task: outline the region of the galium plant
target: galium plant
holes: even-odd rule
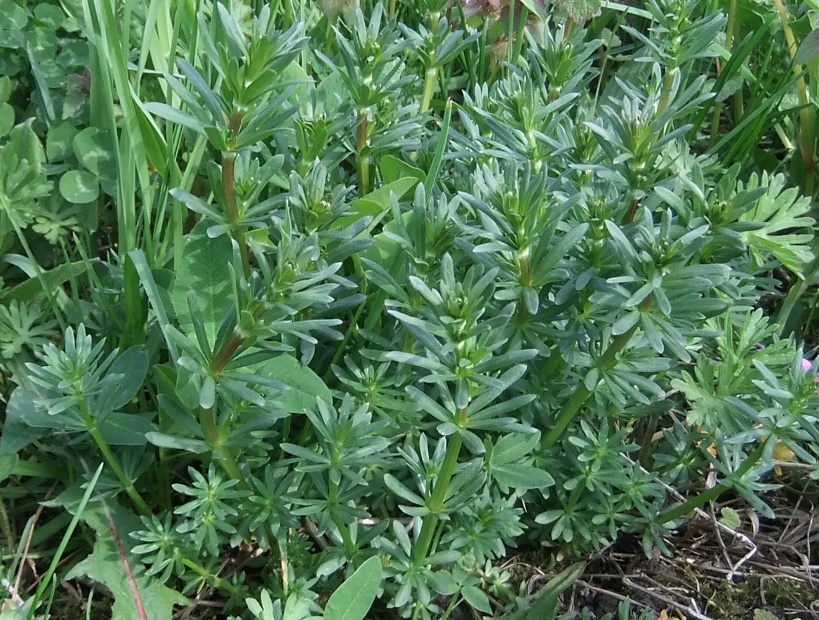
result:
[[[693,2],[653,0],[645,10],[567,2],[506,7],[506,61],[470,71],[468,64],[492,53],[489,20],[475,27],[461,5],[367,6],[328,18],[316,6],[234,2],[155,2],[117,14],[106,0],[85,0],[75,14],[92,44],[90,125],[73,136],[73,156],[54,130],[27,119],[2,134],[6,262],[18,269],[0,296],[0,346],[15,358],[0,444],[0,472],[35,497],[52,480],[65,490],[52,504],[82,517],[98,536],[93,553],[71,571],[107,583],[111,592],[152,592],[150,617],[169,617],[174,604],[205,590],[235,617],[289,620],[375,616],[448,618],[460,604],[496,617],[514,611],[520,597],[498,562],[520,544],[581,555],[627,534],[639,536],[648,554],[695,508],[730,492],[765,516],[777,457],[787,453],[817,471],[816,381],[802,366],[802,348],[757,306],[785,271],[798,279],[815,258],[810,201],[779,168],[738,160],[705,129],[709,112],[719,117],[727,65],[718,72],[719,38],[732,18]],[[66,236],[76,225],[28,229],[40,208],[80,221],[76,205],[115,213],[115,231]],[[548,587],[531,612],[555,613],[557,596],[583,569],[571,566]],[[76,509],[82,486],[101,462],[91,510]],[[128,24],[126,45],[109,54],[104,44],[120,24]],[[35,233],[61,249],[48,260],[29,241]],[[65,203],[53,201],[55,166],[70,167],[57,184]],[[119,245],[100,255],[99,241],[111,234]],[[117,612],[136,602],[119,594]],[[113,579],[127,561],[133,576]],[[19,511],[20,495],[3,499]]]

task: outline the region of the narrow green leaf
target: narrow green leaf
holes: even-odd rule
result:
[[[153,274],[147,263],[145,255],[142,250],[132,250],[129,255],[136,269],[150,303],[154,310],[159,325],[162,332],[172,360],[176,362],[179,356],[177,347],[169,332],[170,324],[167,314],[163,296],[156,284]]]
[[[203,454],[210,450],[208,444],[201,440],[180,437],[158,432],[148,432],[145,437],[151,444],[161,448],[167,448],[181,450],[197,454]]]
[[[193,116],[163,103],[157,102],[144,103],[143,107],[146,112],[153,114],[163,119],[190,129],[200,134],[204,135],[204,124]]]
[[[76,527],[83,516],[103,470],[104,464],[100,463],[91,479],[88,483],[73,512],[73,518],[64,533],[56,552],[52,555],[52,560],[33,598],[38,602],[43,598],[59,565],[65,550],[71,538]]]
[[[69,280],[78,276],[90,269],[97,261],[79,261],[71,263],[64,263],[48,271],[40,273],[38,277],[29,279],[22,283],[0,293],[0,303],[7,304],[13,300],[26,301],[36,298],[43,294],[52,295],[55,289]]]
[[[442,167],[443,157],[446,149],[451,122],[453,101],[448,100],[446,104],[443,122],[434,157],[424,183],[424,187],[427,203],[430,201],[435,183]]]

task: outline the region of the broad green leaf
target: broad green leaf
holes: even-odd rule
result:
[[[495,444],[492,450],[491,460],[493,464],[501,464],[518,462],[538,445],[540,438],[540,433],[527,434],[513,433],[501,437]]]
[[[798,274],[802,273],[803,267],[814,258],[810,247],[814,237],[811,231],[814,221],[810,216],[811,202],[809,197],[800,197],[798,188],[794,187],[786,188],[786,181],[784,175],[770,175],[763,173],[761,177],[755,174],[751,175],[746,187],[749,192],[761,187],[768,189],[754,207],[742,215],[741,220],[745,222],[757,222],[765,225],[760,229],[744,232],[742,237],[763,263],[773,254],[784,266]]]
[[[49,162],[53,163],[61,161],[73,154],[73,140],[77,133],[77,130],[73,123],[64,122],[49,129],[46,140],[46,154]]]
[[[426,177],[424,171],[419,168],[415,167],[392,155],[386,155],[380,159],[381,172],[385,182],[389,184],[404,178],[414,178],[423,183]],[[399,196],[399,199],[403,197]]]
[[[12,93],[12,87],[13,87],[11,79],[6,75],[2,75],[4,76],[0,76],[0,103],[7,103]]]
[[[27,161],[38,174],[40,172],[42,163],[45,161],[45,153],[39,138],[32,128],[33,119],[29,119],[17,125],[10,131],[7,145],[19,159]]]
[[[819,58],[819,28],[809,33],[804,39],[800,45],[793,59],[793,62],[798,65],[803,65]]]
[[[418,184],[418,178],[406,177],[383,186],[356,200],[351,204],[350,209],[345,215],[334,222],[333,227],[337,229],[343,229],[363,218],[368,216],[376,218],[387,212],[391,206],[391,193],[400,199],[413,189]]]
[[[11,0],[0,0],[0,15],[2,15],[2,29],[8,31],[22,31],[28,21],[28,16],[27,11]]]
[[[18,387],[12,393],[6,406],[3,431],[0,435],[0,455],[9,454],[15,454],[38,439],[49,433],[48,426],[49,416],[35,404],[36,394]],[[40,415],[44,417],[44,424],[33,426],[26,421],[35,415]]]
[[[51,30],[55,31],[62,26],[66,20],[66,13],[58,6],[41,2],[34,7],[33,13],[37,21]]]
[[[156,426],[149,420],[141,415],[114,412],[107,415],[97,424],[100,432],[108,443],[112,445],[138,446],[147,444],[146,434],[156,430]]]
[[[406,263],[402,256],[403,250],[398,242],[391,235],[399,235],[399,226],[395,221],[391,220],[384,225],[382,232],[373,236],[373,244],[362,252],[361,256],[384,267],[393,278],[400,283],[405,279]],[[409,228],[415,216],[413,211],[402,214],[403,224]]]
[[[64,578],[71,579],[83,576],[102,584],[109,590],[114,599],[111,611],[112,617],[127,620],[139,618],[135,598],[135,588],[149,620],[171,620],[174,605],[187,603],[186,597],[139,571],[140,561],[131,553],[134,543],[131,533],[144,527],[136,515],[119,505],[115,499],[107,499],[106,503],[110,516],[109,520],[100,501],[89,503],[82,515],[83,519],[96,533],[93,552],[70,570]],[[77,508],[77,502],[82,490],[79,483],[72,486],[48,505],[63,507],[74,515]],[[123,547],[126,558],[121,557],[114,538],[112,524]],[[130,581],[124,565],[125,560],[129,563],[135,575],[135,584]]]
[[[305,72],[304,68],[297,61],[293,61],[279,73],[278,78],[282,84],[293,83],[298,84],[288,98],[293,104],[297,105],[310,100],[310,94],[314,89],[315,80]]]
[[[12,106],[7,103],[2,103],[0,106],[0,138],[8,134],[8,133],[14,125],[15,114]]]
[[[363,620],[370,608],[378,593],[382,580],[382,570],[380,558],[375,556],[365,561],[330,597],[325,608],[324,620]]]
[[[474,586],[468,585],[462,589],[462,595],[469,605],[481,612],[488,614],[492,614],[492,609],[487,595],[481,590]]]
[[[211,223],[201,220],[185,240],[182,263],[178,269],[173,291],[173,305],[180,325],[185,333],[193,336],[195,332],[188,302],[188,293],[194,291],[209,344],[213,347],[219,327],[232,307],[232,288],[228,265],[232,259],[232,251],[230,239],[225,235],[212,239],[207,236],[206,231]]]
[[[720,523],[733,530],[737,530],[741,525],[741,520],[738,512],[732,508],[728,507],[723,507],[721,510],[721,518],[719,519]]]
[[[328,117],[332,118],[332,116],[338,109],[345,100],[350,100],[351,96],[349,91],[345,84],[340,72],[336,70],[321,80],[316,88],[316,96],[317,102],[321,105]],[[303,106],[306,106],[309,100],[303,101]]]
[[[76,204],[81,204],[90,203],[98,198],[100,190],[99,183],[96,177],[92,174],[83,170],[70,170],[60,177],[59,186],[59,191],[63,198],[69,202]]]
[[[13,472],[19,460],[17,453],[0,453],[0,482],[1,482],[8,478]]]
[[[554,485],[554,479],[545,471],[529,465],[515,464],[496,464],[492,466],[491,473],[492,477],[500,483],[511,488],[520,489],[532,489],[548,487]]]
[[[314,409],[318,397],[328,403],[332,402],[332,393],[320,377],[308,367],[304,366],[295,358],[290,355],[283,354],[272,358],[254,367],[256,372],[288,385],[290,389],[286,391],[279,397],[279,401],[284,404],[289,413],[300,413],[307,409]]]
[[[95,127],[87,127],[78,133],[73,140],[73,147],[75,155],[85,168],[98,177],[113,178],[116,168],[116,160],[112,143],[108,133]]]

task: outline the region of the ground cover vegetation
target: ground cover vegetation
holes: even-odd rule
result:
[[[68,589],[84,603],[72,617],[307,619],[577,616],[557,598],[584,570],[580,561],[628,536],[648,558],[669,554],[669,535],[726,501],[716,526],[736,535],[742,521],[767,520],[781,484],[812,494],[819,474],[819,399],[812,360],[818,268],[812,201],[816,193],[817,3],[742,0],[607,2],[592,0],[389,0],[270,0],[0,0],[0,363],[3,410],[0,450],[3,618],[57,618]],[[513,553],[536,550],[551,581],[533,584],[503,562]],[[613,617],[632,618],[627,601]]]

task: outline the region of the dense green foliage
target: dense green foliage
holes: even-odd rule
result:
[[[802,350],[818,270],[813,213],[817,37],[809,32],[817,8],[752,2],[651,0],[642,7],[595,1],[518,2],[416,0],[386,5],[337,1],[153,0],[149,2],[0,0],[0,349],[5,408],[0,445],[4,587],[11,597],[2,618],[46,617],[60,577],[88,576],[112,593],[115,618],[170,618],[174,604],[210,599],[223,616],[272,620],[448,617],[459,604],[495,618],[528,607],[528,591],[499,565],[517,547],[577,558],[632,534],[650,555],[695,508],[731,493],[760,515],[771,514],[765,498],[791,463],[819,478],[819,395]],[[38,549],[47,571],[39,586],[21,593],[14,584],[22,559]],[[557,596],[579,573],[574,565],[549,585],[528,618],[554,616]]]

